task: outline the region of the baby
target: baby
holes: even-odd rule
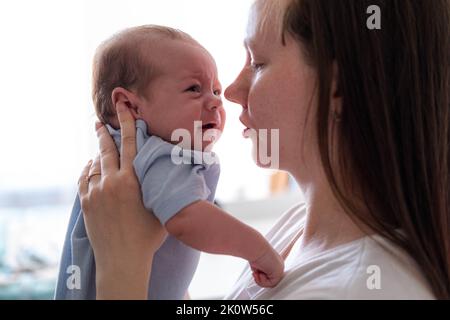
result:
[[[155,255],[149,287],[149,299],[183,299],[199,261],[199,251],[236,256],[248,260],[252,269],[255,281],[260,287],[274,287],[281,279],[284,272],[283,260],[261,234],[231,216],[213,204],[220,170],[216,155],[209,151],[224,129],[225,115],[221,99],[221,88],[214,59],[200,44],[184,32],[166,27],[150,25],[126,29],[103,43],[97,50],[93,67],[93,98],[97,115],[102,122],[106,124],[118,147],[120,147],[120,132],[114,106],[120,102],[126,104],[136,120],[137,155],[134,161],[135,172],[140,182],[145,207],[152,211],[166,229],[169,235]],[[95,299],[95,263],[91,246],[87,237],[82,212],[77,198],[70,220],[62,257],[55,299]]]

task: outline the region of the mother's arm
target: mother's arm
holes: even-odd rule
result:
[[[96,277],[97,299],[146,299],[154,252],[160,247],[165,237],[166,232],[157,219],[144,208],[139,184],[133,168],[133,161],[136,155],[135,122],[127,107],[120,103],[116,106],[122,134],[121,153],[120,158],[113,140],[104,126],[100,124],[95,125],[100,147],[100,154],[94,163],[89,163],[84,169],[79,181],[79,189],[80,199],[88,236],[94,251],[96,266]]]

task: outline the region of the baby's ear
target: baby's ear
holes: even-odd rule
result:
[[[111,97],[113,105],[114,107],[119,102],[121,102],[125,104],[129,109],[135,119],[140,119],[141,117],[139,113],[139,98],[132,92],[128,90],[121,87],[116,87],[112,92]]]

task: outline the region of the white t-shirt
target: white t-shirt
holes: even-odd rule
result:
[[[294,245],[285,262],[285,276],[275,288],[262,288],[256,285],[252,277],[250,269],[246,267],[229,295],[224,299],[382,299],[434,299],[432,292],[414,260],[402,250],[381,236],[367,236],[319,253],[309,255],[298,251],[298,246]],[[278,252],[282,252],[292,241],[304,225],[305,211],[305,204],[298,204],[286,212],[265,237]]]

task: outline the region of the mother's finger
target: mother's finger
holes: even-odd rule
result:
[[[102,171],[101,170],[101,163],[100,156],[97,156],[93,163],[92,163],[91,167],[89,171],[88,180],[91,185],[95,184],[96,183],[101,180]]]
[[[114,142],[106,127],[104,125],[97,123],[96,126],[96,130],[99,141],[101,168],[102,172],[105,176],[112,173],[116,172],[119,168],[119,156],[118,151]]]
[[[78,181],[78,189],[79,197],[81,198],[88,193],[88,177],[90,169],[92,164],[92,160],[91,159],[85,167],[84,167],[82,172]]]
[[[121,130],[121,146],[120,169],[133,169],[133,162],[136,156],[136,133],[135,120],[133,116],[126,105],[122,102],[118,102],[116,105],[116,109]]]

